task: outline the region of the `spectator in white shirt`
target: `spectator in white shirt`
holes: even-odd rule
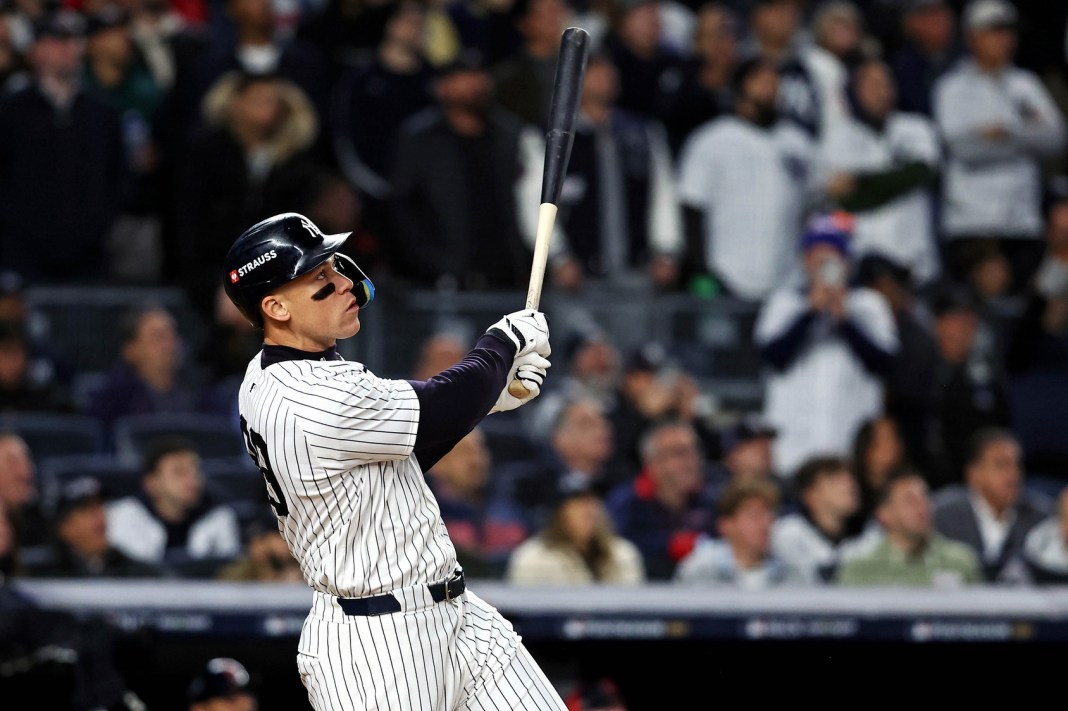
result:
[[[763,59],[750,59],[740,64],[734,75],[736,115],[720,117],[695,130],[683,147],[679,167],[679,196],[683,206],[686,237],[698,263],[695,270],[710,272],[725,292],[744,300],[759,301],[765,298],[786,274],[794,255],[794,237],[801,227],[813,180],[814,147],[807,135],[790,122],[780,121],[776,103],[780,81],[774,65]]]
[[[1013,291],[1018,291],[1028,284],[1042,256],[1041,161],[1057,154],[1064,147],[1065,123],[1048,91],[1035,74],[1012,64],[1017,42],[1017,10],[1005,0],[974,0],[964,9],[963,22],[970,54],[936,83],[934,90],[934,114],[947,147],[947,167],[943,186],[946,265],[958,279],[969,269],[965,255],[972,241],[996,240],[1013,268]]]
[[[774,446],[775,470],[789,478],[808,457],[818,454],[847,455],[860,424],[884,411],[883,375],[888,372],[898,349],[898,336],[893,316],[883,296],[872,290],[849,285],[851,221],[848,215],[839,213],[815,218],[801,240],[805,281],[800,285],[788,284],[774,292],[758,313],[754,338],[771,370],[766,385],[764,418],[779,431]]]
[[[801,507],[798,511],[781,516],[774,524],[771,535],[772,550],[778,559],[801,572],[810,584],[820,584],[831,581],[844,551],[859,550],[877,536],[877,528],[869,528],[866,543],[849,528],[850,520],[857,512],[860,506],[859,486],[846,458],[816,456],[806,461],[799,470],[793,481],[795,495]]]
[[[211,501],[204,491],[205,483],[198,453],[193,443],[180,436],[160,438],[151,444],[145,458],[141,493],[111,502],[107,509],[107,536],[110,543],[127,555],[139,561],[176,567],[180,574],[213,575],[215,565],[228,562],[240,552],[242,542],[237,515],[233,507]]]
[[[891,69],[879,59],[862,63],[851,76],[847,93],[850,110],[847,118],[828,126],[822,149],[829,198],[856,216],[853,249],[856,260],[872,254],[880,255],[908,270],[916,285],[925,286],[939,276],[940,269],[931,193],[940,167],[940,148],[936,128],[926,116],[896,111],[896,87]]]

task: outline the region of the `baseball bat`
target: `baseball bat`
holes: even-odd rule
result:
[[[549,247],[558,209],[557,205],[570,156],[574,135],[575,125],[588,58],[589,34],[578,26],[564,29],[559,50],[547,126],[541,198],[531,270],[526,300],[526,308],[535,309],[539,307]],[[508,386],[509,393],[518,398],[525,397],[529,392],[522,382],[515,378]]]

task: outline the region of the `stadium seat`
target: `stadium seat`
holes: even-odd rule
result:
[[[1019,438],[1029,470],[1047,474],[1068,481],[1068,441],[1064,433],[1064,424],[1068,419],[1068,371],[1060,369],[1047,371],[1037,371],[1014,375],[1009,386],[1013,419],[1013,428]]]
[[[196,443],[201,458],[231,457],[246,456],[243,441],[235,422],[230,418],[219,415],[192,413],[167,413],[159,414],[126,416],[116,420],[113,426],[113,442],[116,455],[128,462],[140,462],[152,441],[163,436],[181,435]]]
[[[99,480],[103,486],[106,498],[111,500],[135,494],[140,490],[140,468],[122,461],[113,455],[103,454],[91,454],[89,455],[70,455],[45,458],[38,464],[38,475],[47,491],[66,482],[82,476],[91,476]]]
[[[250,502],[266,505],[268,501],[265,482],[262,474],[252,463],[251,459],[246,454],[238,457],[206,458],[202,460],[202,470],[206,484],[206,488],[214,501],[238,506]]]
[[[104,426],[98,419],[89,416],[74,414],[44,413],[7,413],[0,417],[0,431],[11,431],[20,435],[26,442],[34,459],[38,461],[48,457],[71,455],[103,454],[106,439]]]

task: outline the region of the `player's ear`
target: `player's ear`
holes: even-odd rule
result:
[[[267,317],[277,321],[288,321],[290,318],[290,312],[281,299],[275,294],[269,294],[262,299],[260,304],[263,314]]]

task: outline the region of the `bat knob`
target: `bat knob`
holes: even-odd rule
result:
[[[512,396],[518,399],[522,399],[529,395],[529,391],[520,380],[512,380],[508,386],[508,393]]]

